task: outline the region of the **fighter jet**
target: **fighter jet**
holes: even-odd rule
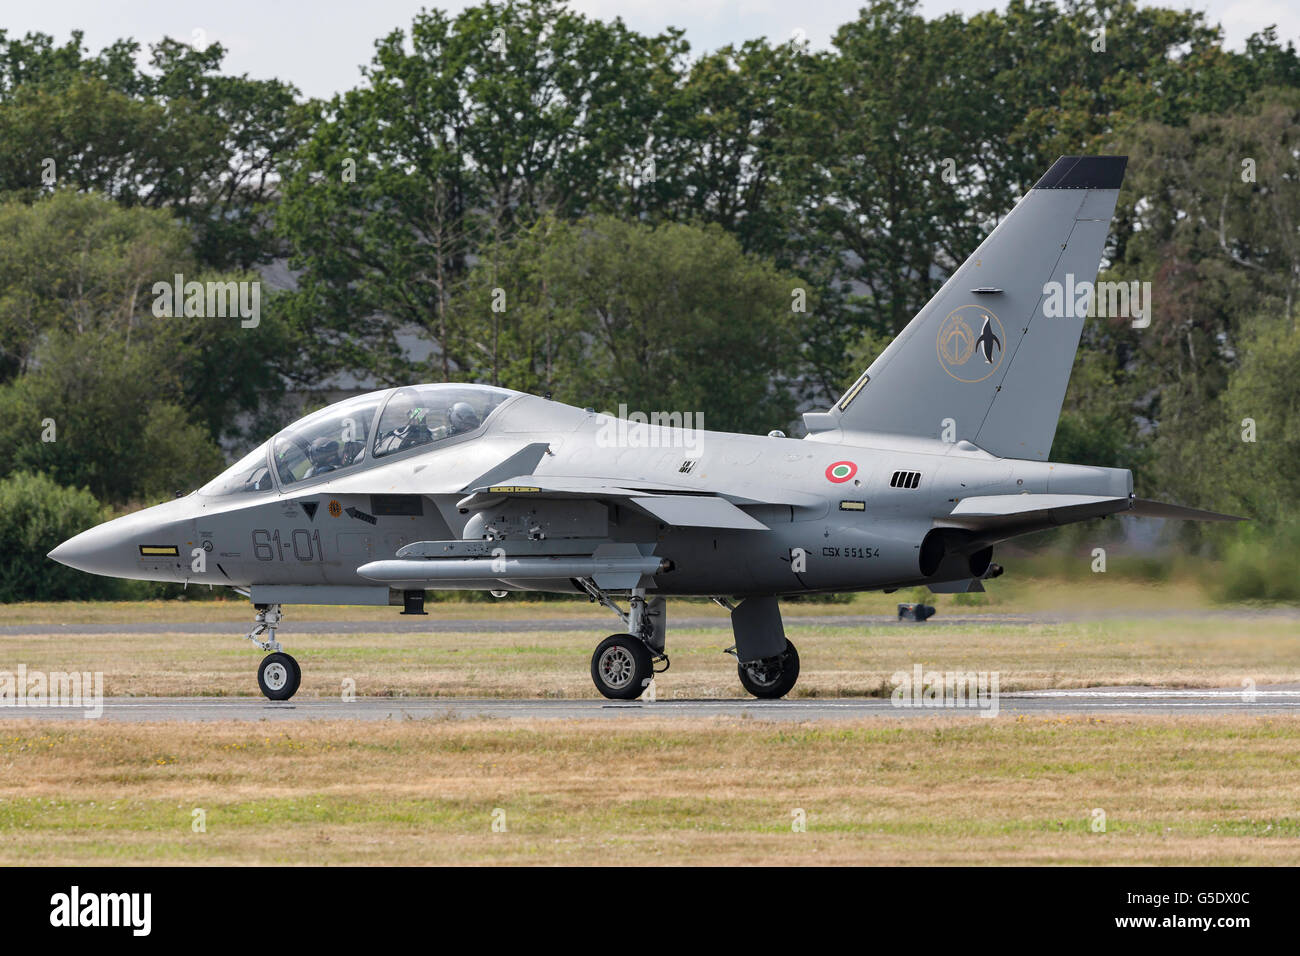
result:
[[[618,616],[618,631],[598,642],[589,665],[595,687],[608,699],[635,699],[668,664],[665,597],[706,595],[730,611],[739,681],[756,698],[782,698],[796,685],[800,656],[783,629],[778,600],[787,596],[927,586],[936,592],[982,591],[982,581],[1000,573],[993,549],[1022,534],[1114,514],[1211,520],[1236,518],[1137,498],[1130,470],[1049,462],[1048,457],[1085,316],[1048,317],[1042,305],[1051,283],[1094,281],[1127,160],[1103,156],[1060,158],[829,411],[805,413],[803,439],[695,430],[669,420],[633,422],[506,389],[473,384],[415,384],[353,397],[301,418],[192,494],[97,526],[58,546],[49,557],[74,568],[113,577],[228,586],[248,596],[256,613],[247,638],[267,654],[257,671],[260,690],[271,700],[289,700],[300,686],[301,669],[275,637],[285,605],[401,605],[405,614],[421,614],[428,588],[584,593]]]

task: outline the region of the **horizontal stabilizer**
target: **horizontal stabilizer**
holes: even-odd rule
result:
[[[977,530],[1000,528],[1026,523],[1050,527],[1107,515],[1127,510],[1129,506],[1129,498],[1121,497],[1057,494],[1020,494],[1010,495],[978,496],[962,499],[940,524]]]
[[[1008,535],[1025,533],[1113,514],[1129,514],[1140,517],[1214,521],[1246,520],[1238,517],[1137,498],[1062,494],[1026,494],[975,496],[960,500],[948,515],[935,521],[937,527],[949,527]]]
[[[1249,520],[1246,518],[1170,504],[1147,499],[1133,498],[1131,513],[1141,517],[1151,517],[1171,519],[1224,522]]]

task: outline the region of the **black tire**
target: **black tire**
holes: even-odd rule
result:
[[[739,679],[747,692],[760,699],[776,699],[786,696],[796,684],[801,669],[797,650],[793,644],[787,640],[785,651],[776,657],[748,664],[738,663]]]
[[[258,669],[258,684],[264,696],[273,701],[283,701],[291,699],[298,689],[301,681],[301,670],[296,660],[290,655],[280,652],[276,652],[265,656]]]
[[[628,634],[615,634],[608,637],[597,646],[591,658],[591,675],[596,688],[604,697],[614,700],[635,700],[644,692],[648,682],[653,676],[653,667],[651,654],[644,642]]]

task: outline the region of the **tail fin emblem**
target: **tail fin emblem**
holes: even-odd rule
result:
[[[993,349],[995,345],[1000,353],[1002,346],[1001,341],[993,331],[990,322],[990,317],[986,314],[984,318],[984,323],[980,335],[976,341],[984,356],[986,364],[993,365]]]
[[[1005,333],[998,316],[980,306],[964,305],[950,313],[940,325],[936,342],[939,362],[946,372],[956,380],[968,383],[984,381],[997,370],[1003,357]],[[978,354],[983,361],[967,366]],[[980,330],[977,336],[974,330],[977,326]]]

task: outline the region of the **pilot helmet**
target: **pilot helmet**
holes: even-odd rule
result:
[[[309,458],[314,465],[340,465],[340,446],[336,440],[324,437],[319,437],[310,442],[307,452]]]
[[[469,403],[461,401],[453,404],[448,412],[448,420],[454,432],[464,432],[476,429],[480,423],[477,413]]]

